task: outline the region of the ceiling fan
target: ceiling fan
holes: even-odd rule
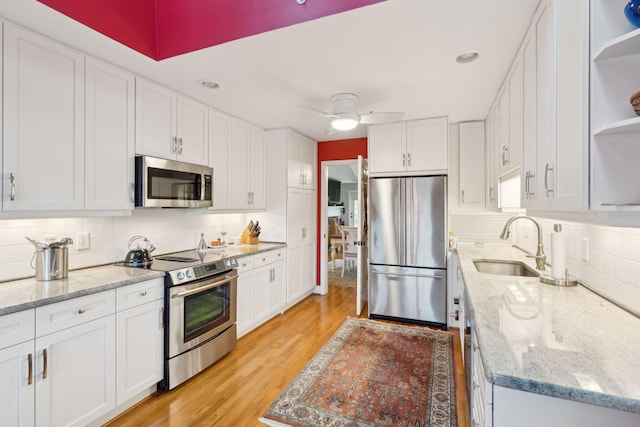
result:
[[[365,114],[359,115],[356,109],[357,95],[349,93],[340,93],[330,97],[333,104],[333,113],[328,113],[312,107],[302,105],[301,107],[311,110],[330,119],[331,126],[335,129],[344,131],[353,129],[359,124],[377,124],[393,122],[401,120],[404,116],[404,112],[380,112],[376,113],[372,112]]]

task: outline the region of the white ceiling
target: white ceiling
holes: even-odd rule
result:
[[[405,111],[405,119],[448,115],[451,122],[481,119],[485,117],[521,41],[539,0],[391,0],[347,12],[238,40],[214,47],[156,62],[64,16],[33,0],[0,0],[0,16],[95,56],[170,87],[225,112],[266,128],[290,127],[316,140],[322,141],[366,136],[366,126],[360,125],[354,131],[326,133],[328,120],[298,105],[306,105],[331,112],[330,96],[340,91],[359,94],[358,112]],[[479,51],[480,59],[467,65],[454,62],[457,55],[471,50]],[[204,78],[221,84],[221,89],[213,91],[202,88],[196,82]]]

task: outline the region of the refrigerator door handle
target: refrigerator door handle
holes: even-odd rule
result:
[[[371,273],[380,275],[397,276],[419,277],[424,278],[442,279],[443,277],[438,275],[416,274],[407,273],[389,272],[384,272],[372,270]]]

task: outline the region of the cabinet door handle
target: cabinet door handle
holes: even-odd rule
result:
[[[10,172],[9,177],[11,185],[10,194],[10,199],[11,201],[15,201],[15,197],[16,183],[15,174]]]
[[[553,165],[552,167],[550,163],[547,163],[545,167],[545,175],[544,180],[545,184],[546,196],[549,197],[549,194],[554,192],[554,188],[549,188],[548,175],[549,172],[553,172]],[[553,179],[553,174],[552,177]]]
[[[33,381],[33,357],[32,353],[29,353],[28,356],[28,385],[31,385]]]
[[[48,370],[48,358],[47,349],[43,349],[43,379],[45,379],[47,378]]]
[[[464,190],[461,190],[461,200],[463,204],[465,202],[464,198],[465,200],[465,195]]]
[[[275,268],[272,269],[273,273],[273,277],[272,281],[275,281],[276,277],[276,273]]]
[[[142,298],[143,297],[147,295],[147,291],[144,291],[139,294]]]
[[[181,138],[178,138],[178,154],[182,154],[183,150],[182,136]]]
[[[177,148],[178,142],[177,137],[173,136],[175,137],[172,137],[172,152],[175,153],[177,152]]]
[[[85,308],[82,308],[78,310],[78,314],[82,315],[83,314],[87,311],[86,310]]]
[[[494,201],[494,189],[491,185],[489,188],[489,201],[492,202]]]
[[[159,309],[160,328],[160,329],[164,329],[165,325],[165,312],[164,307],[163,307]]]
[[[403,167],[406,167],[406,154],[403,153],[402,156]]]
[[[411,167],[411,157],[410,153],[407,153],[407,167]]]
[[[130,199],[131,203],[135,203],[135,183],[131,183],[130,186],[131,193],[130,194]]]

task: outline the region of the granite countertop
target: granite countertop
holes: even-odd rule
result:
[[[0,316],[32,308],[121,287],[156,278],[164,277],[165,272],[138,268],[134,268],[111,265],[100,266],[69,271],[68,277],[64,279],[48,281],[36,281],[34,277],[0,283]],[[261,243],[254,245],[229,245],[219,254],[219,258],[243,257],[287,246],[283,243]]]
[[[498,244],[481,247],[461,244],[457,249],[464,279],[468,313],[474,326],[487,379],[496,385],[640,414],[640,319],[582,286],[564,287],[543,284],[537,278],[505,276],[479,273],[473,263],[474,259],[498,259],[523,261],[535,269],[535,262],[517,248]]]

